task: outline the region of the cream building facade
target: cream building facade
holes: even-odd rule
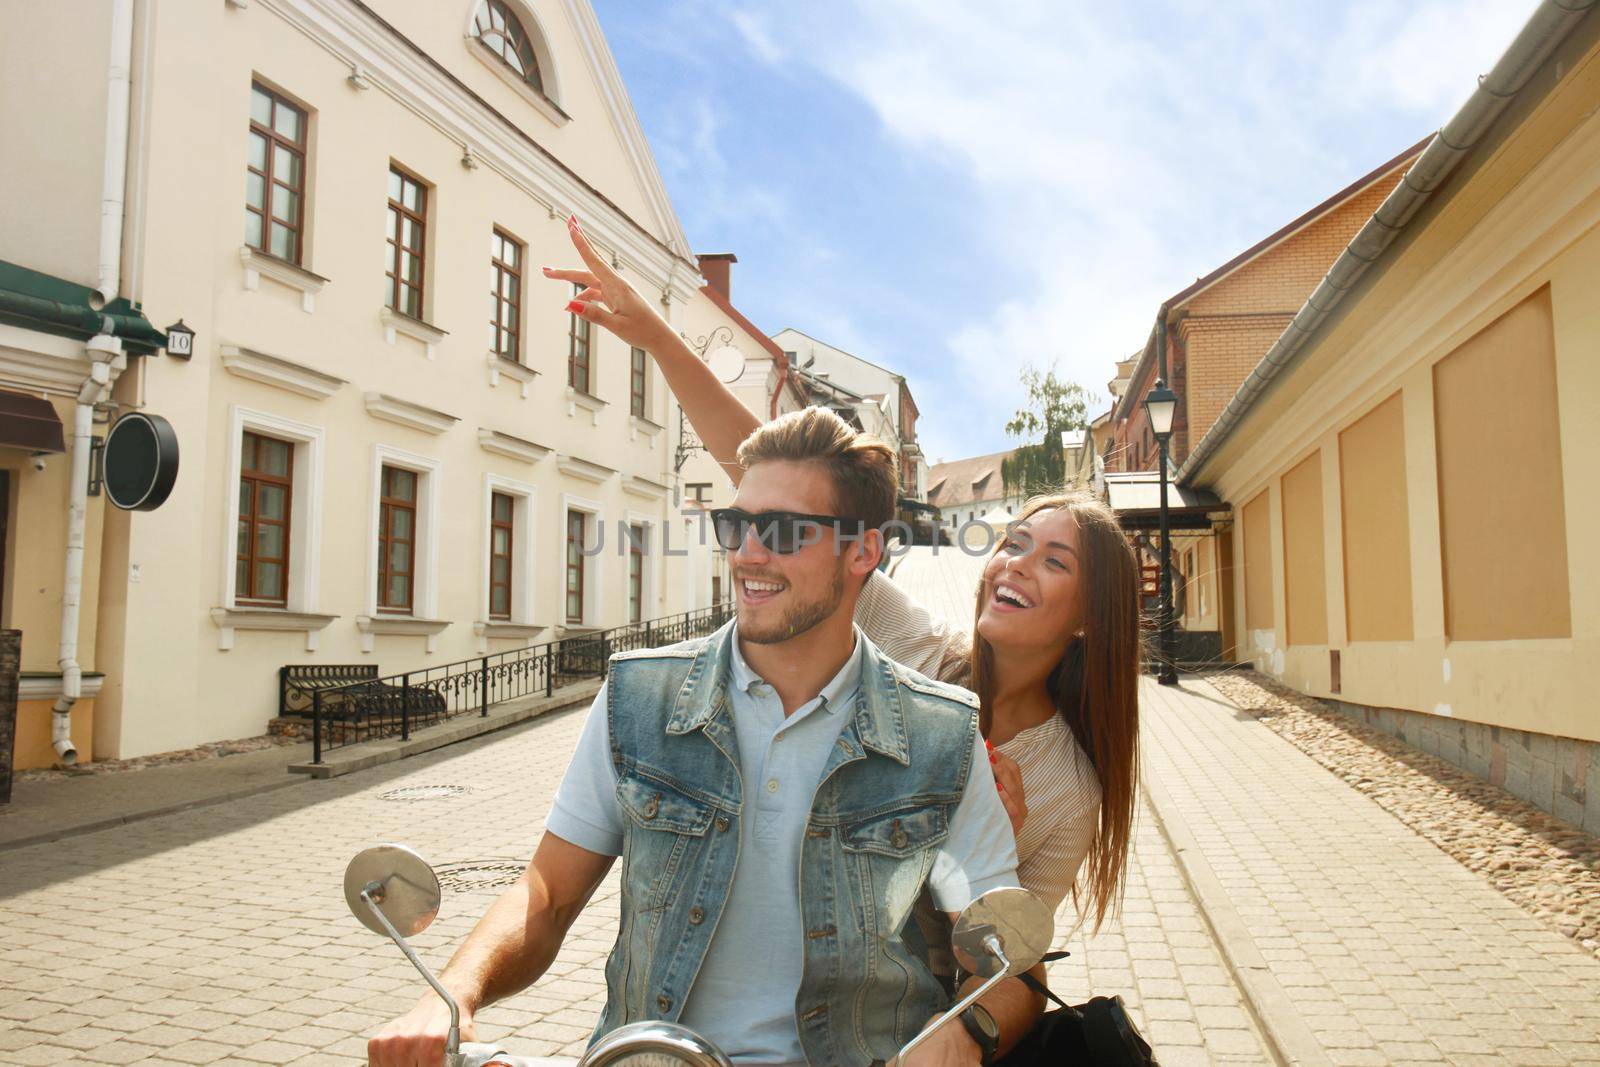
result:
[[[378,663],[386,674],[709,604],[714,555],[681,514],[683,472],[674,468],[678,410],[649,359],[565,313],[570,288],[541,278],[539,265],[573,263],[565,219],[575,213],[599,248],[690,338],[741,325],[707,296],[593,11],[585,0],[49,0],[19,0],[0,13],[1,183],[0,258],[77,287],[105,287],[106,227],[122,262],[109,283],[163,324],[180,319],[196,333],[191,360],[157,354],[113,359],[109,404],[169,419],[183,448],[177,488],[158,511],[121,512],[89,499],[77,659],[90,683],[72,713],[73,736],[86,756],[127,757],[260,733],[276,710],[276,670],[287,663]],[[1,449],[9,485],[4,624],[24,630],[25,697],[18,766],[49,762],[41,724],[61,687],[58,645],[70,455],[33,470],[28,454]],[[0,331],[0,388],[48,397],[67,427],[93,358],[83,340],[6,324]],[[117,107],[106,77],[119,66],[131,72],[122,224],[102,227],[101,188]],[[113,44],[121,15],[132,32]]]
[[[1300,691],[1322,697],[1592,832],[1600,829],[1600,719],[1592,696],[1594,663],[1600,662],[1600,568],[1588,546],[1599,517],[1593,472],[1600,456],[1600,15],[1544,5],[1437,142],[1429,146],[1297,317],[1302,337],[1287,331],[1177,472],[1185,487],[1211,490],[1234,508],[1224,605],[1239,633],[1239,657]]]

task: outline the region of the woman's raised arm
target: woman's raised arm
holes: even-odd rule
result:
[[[567,306],[570,311],[589,322],[602,326],[620,339],[651,354],[702,443],[736,486],[743,474],[736,460],[738,446],[761,422],[751,413],[685,342],[656,309],[594,251],[574,216],[567,221],[571,239],[587,270],[543,269],[544,276],[577,284],[583,288]]]

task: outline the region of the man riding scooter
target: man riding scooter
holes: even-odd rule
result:
[[[618,655],[595,702],[529,868],[478,924],[440,977],[461,1005],[464,1037],[477,1010],[534,982],[552,962],[567,931],[619,854],[623,857],[620,931],[606,968],[607,998],[595,1036],[646,1018],[681,1022],[712,1040],[738,1064],[864,1065],[888,1060],[951,1001],[928,968],[908,916],[925,888],[940,909],[955,913],[988,888],[1016,884],[1014,838],[989,767],[970,694],[911,672],[883,656],[851,622],[857,596],[883,552],[880,528],[892,518],[897,488],[895,456],[885,445],[862,438],[833,413],[813,408],[762,425],[739,448],[743,477],[732,507],[712,514],[738,593],[737,619],[706,639]],[[1011,978],[909,1056],[915,1065],[987,1063],[1027,1033],[1039,1016],[1040,998]],[[449,1014],[432,992],[369,1041],[369,1062],[384,1067],[437,1067]]]

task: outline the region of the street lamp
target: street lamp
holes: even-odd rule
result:
[[[1178,396],[1166,386],[1164,379],[1158,379],[1144,402],[1152,431],[1159,445],[1160,524],[1161,562],[1159,620],[1159,642],[1160,656],[1157,679],[1162,685],[1174,685],[1178,683],[1173,645],[1173,596],[1168,511],[1168,449]]]

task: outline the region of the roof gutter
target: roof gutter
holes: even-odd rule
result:
[[[145,349],[159,349],[166,344],[165,334],[155,327],[127,301],[119,298],[97,311],[82,305],[64,303],[44,297],[0,288],[0,321],[9,321],[44,332],[62,334],[86,339],[98,334],[115,335]]]
[[[1470,151],[1482,140],[1499,116],[1561,42],[1600,0],[1543,0],[1490,72],[1480,78],[1477,89],[1435,137],[1343,252],[1177,472],[1176,481],[1191,483],[1249,412],[1255,402],[1297,358],[1306,345]]]

